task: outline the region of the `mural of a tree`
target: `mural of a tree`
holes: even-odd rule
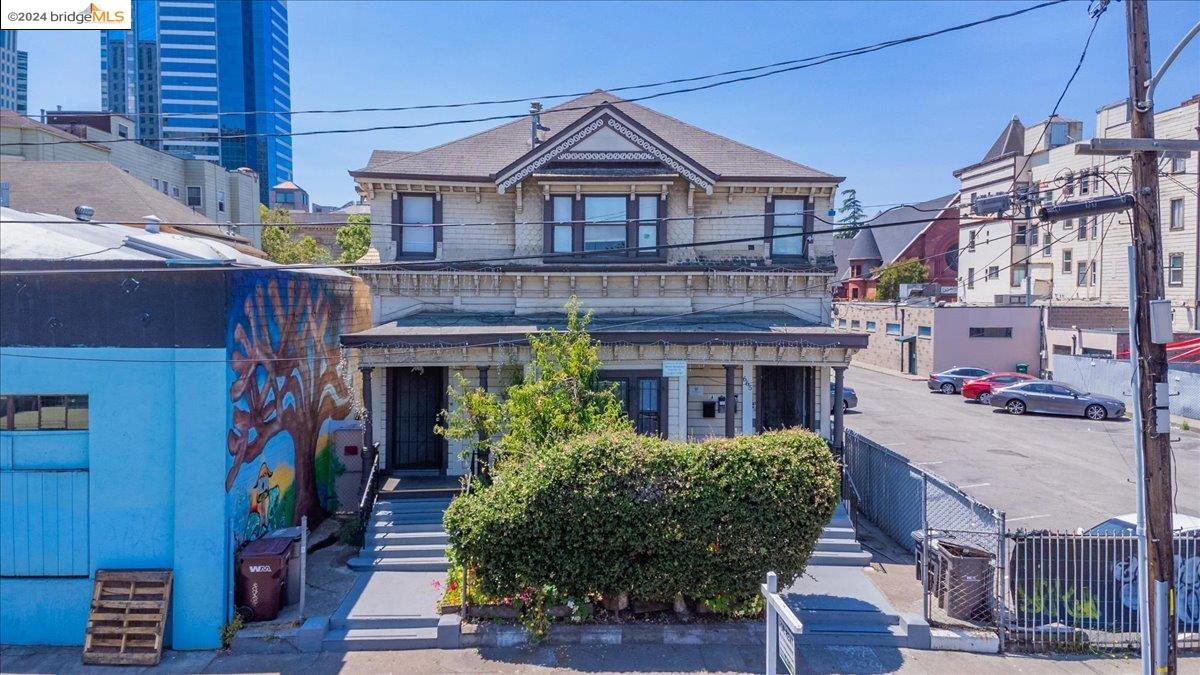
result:
[[[241,466],[256,459],[270,440],[285,431],[290,437],[295,451],[295,523],[303,514],[315,519],[325,514],[317,497],[315,462],[322,427],[326,422],[349,417],[352,400],[347,385],[337,370],[339,355],[336,309],[319,281],[302,275],[275,275],[261,279],[246,298],[235,320],[230,357],[233,379],[229,389],[234,415],[227,437],[227,449],[234,458],[226,478],[226,490],[231,488]]]

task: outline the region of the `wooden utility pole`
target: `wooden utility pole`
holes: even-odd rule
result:
[[[1148,595],[1139,606],[1139,611],[1148,612],[1152,663],[1155,673],[1176,673],[1173,546],[1172,533],[1172,482],[1169,426],[1164,431],[1159,424],[1158,405],[1167,405],[1167,401],[1156,401],[1160,383],[1167,383],[1167,363],[1165,345],[1151,341],[1150,301],[1164,297],[1164,287],[1159,208],[1158,152],[1151,151],[1132,151],[1132,187],[1135,204],[1132,211],[1132,240],[1136,258],[1136,330],[1130,340],[1136,340],[1138,356],[1137,406],[1140,410],[1141,428],[1135,430],[1142,438],[1146,507],[1146,525],[1148,584]],[[1146,94],[1148,83],[1152,76],[1149,49],[1148,11],[1146,0],[1126,0],[1131,122],[1131,138],[1154,138],[1154,113]]]

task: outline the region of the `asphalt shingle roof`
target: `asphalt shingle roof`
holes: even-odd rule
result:
[[[636,103],[628,102],[611,93],[598,90],[543,111],[540,122],[549,129],[547,138],[569,126],[598,106],[607,103],[721,178],[770,178],[837,182],[841,178],[699,128]],[[529,151],[530,122],[526,117],[470,136],[417,152],[374,151],[367,166],[351,174],[458,178],[487,180]]]
[[[867,260],[887,264],[895,261],[941,214],[959,196],[955,193],[926,201],[891,208],[870,220],[869,224],[876,227],[859,230],[852,242],[844,263],[839,261],[839,269],[844,271],[849,260]]]

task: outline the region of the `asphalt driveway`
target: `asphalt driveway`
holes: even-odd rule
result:
[[[847,372],[846,383],[857,391],[859,407],[846,416],[846,427],[894,450],[930,471],[954,482],[979,501],[1006,512],[1010,529],[1072,529],[1091,526],[1110,516],[1136,511],[1133,426],[1129,419],[1094,422],[1086,419],[1028,414],[1018,417],[968,401],[960,395],[947,396],[929,391],[924,381],[913,381],[852,366]],[[1200,516],[1200,432],[1173,430],[1174,473],[1177,512]]]

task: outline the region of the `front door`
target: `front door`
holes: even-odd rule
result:
[[[445,439],[433,430],[440,420],[440,413],[445,408],[446,370],[443,366],[418,368],[402,367],[389,369],[388,424],[389,468],[399,470],[443,470],[445,451]]]
[[[908,374],[915,375],[917,372],[917,359],[916,344],[915,339],[907,343],[908,356],[907,361],[907,368]]]
[[[759,429],[763,431],[795,427],[812,428],[815,377],[812,368],[791,366],[763,366],[758,369],[759,414]]]
[[[616,383],[617,387],[616,394],[624,412],[629,417],[638,433],[649,435],[665,436],[667,429],[666,422],[667,412],[664,380],[658,371],[603,371],[600,376],[601,381]]]

